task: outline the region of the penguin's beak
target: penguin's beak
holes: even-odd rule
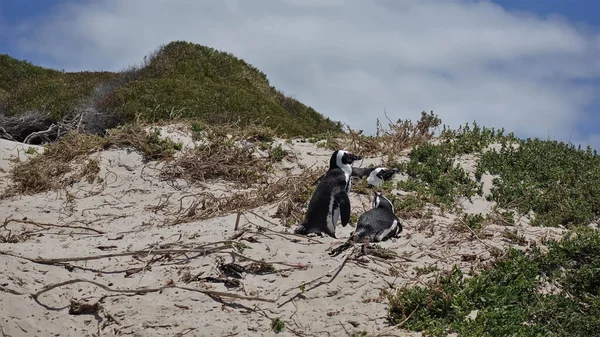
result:
[[[358,155],[352,154],[348,154],[347,159],[350,164],[354,163],[352,162],[354,161],[363,159],[362,158],[362,157]]]

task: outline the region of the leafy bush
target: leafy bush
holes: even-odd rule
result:
[[[433,336],[444,336],[455,331],[461,336],[577,336],[596,335],[600,328],[600,246],[600,237],[596,231],[589,229],[581,229],[575,235],[567,234],[562,240],[549,242],[547,254],[536,248],[527,253],[511,248],[504,259],[492,263],[480,274],[467,279],[456,265],[451,271],[443,273],[436,279],[429,282],[425,287],[417,286],[400,288],[396,293],[389,296],[389,317],[395,324],[410,317],[405,324],[406,328],[417,331],[424,331]],[[547,290],[552,284],[557,290],[552,293]],[[476,312],[474,319],[466,317]]]
[[[569,228],[588,224],[600,215],[600,159],[596,152],[589,147],[585,150],[561,142],[526,139],[518,141],[515,146],[508,142],[503,144],[499,151],[489,151],[483,154],[478,164],[476,176],[480,177],[485,172],[497,175],[489,199],[496,201],[503,207],[514,206],[522,213],[535,211],[534,225],[547,226],[563,225]]]

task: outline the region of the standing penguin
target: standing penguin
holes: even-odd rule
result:
[[[321,178],[311,198],[305,217],[304,222],[295,229],[294,233],[305,235],[311,233],[326,234],[336,239],[335,228],[340,217],[343,227],[348,224],[350,217],[350,202],[348,194],[351,186],[352,163],[356,160],[360,160],[361,157],[344,150],[336,150],[330,158],[329,168],[325,175]]]
[[[384,241],[397,236],[402,232],[402,225],[400,219],[395,215],[392,202],[377,191],[373,190],[372,209],[365,212],[359,217],[355,231],[351,235],[350,239],[345,243],[331,251],[329,255],[337,255],[352,246],[354,242],[363,243],[365,239],[369,242],[377,242]]]

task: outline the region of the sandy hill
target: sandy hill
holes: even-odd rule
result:
[[[0,206],[0,336],[379,336],[462,335],[594,335],[598,310],[600,238],[593,228],[600,211],[597,196],[599,169],[597,154],[552,141],[520,140],[505,132],[468,125],[458,130],[445,129],[437,139],[432,131],[442,123],[433,114],[424,114],[419,122],[403,121],[391,123],[376,137],[364,137],[351,130],[345,137],[283,139],[267,129],[207,125],[197,121],[155,125],[131,125],[112,130],[104,137],[75,132],[44,148],[0,139],[0,174],[3,197]],[[316,178],[324,172],[332,151],[342,147],[365,157],[353,166],[385,165],[402,171],[378,189],[393,201],[397,215],[405,222],[400,238],[379,243],[361,253],[359,246],[333,258],[328,249],[346,241],[359,214],[370,208],[371,193],[364,180],[356,180],[351,191],[352,212],[351,225],[337,228],[338,239],[293,235],[291,225],[300,223]],[[577,233],[576,237],[562,237],[566,233]]]

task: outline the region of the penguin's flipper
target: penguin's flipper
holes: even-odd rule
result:
[[[324,175],[323,175],[318,178],[317,179],[312,185],[315,186],[319,184],[322,179],[323,179]]]
[[[336,196],[337,201],[339,205],[340,212],[341,222],[344,227],[349,223],[350,219],[351,208],[350,207],[350,201],[347,193],[338,193]]]

